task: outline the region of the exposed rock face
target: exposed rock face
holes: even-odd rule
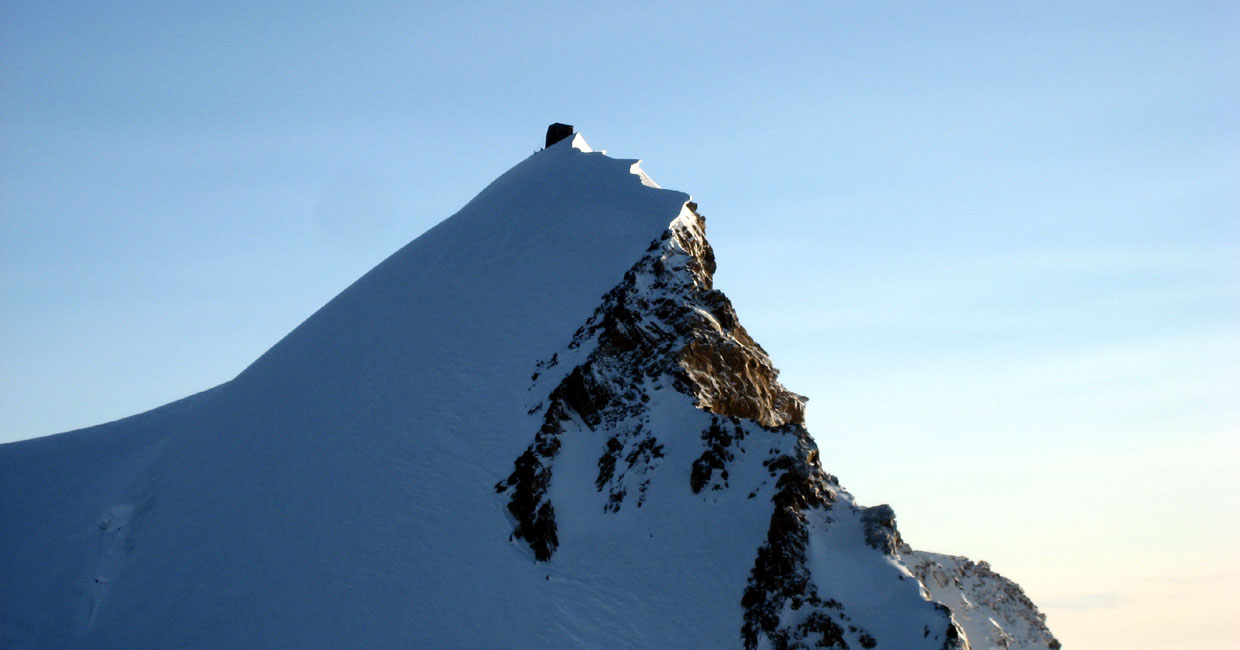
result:
[[[796,427],[802,454],[781,456],[765,463],[772,475],[778,477],[774,506],[765,544],[759,549],[742,602],[744,613],[742,636],[746,649],[757,648],[760,634],[768,635],[774,648],[808,648],[812,640],[817,647],[848,648],[844,626],[848,621],[841,604],[833,600],[823,600],[818,594],[806,563],[809,528],[806,510],[813,508],[830,508],[835,500],[834,479],[824,474],[818,464],[816,450],[802,428]],[[793,625],[785,620],[784,612],[787,607],[795,612],[805,609],[807,613]],[[853,626],[851,630],[859,644],[868,633]]]
[[[759,461],[769,477],[772,510],[765,542],[757,549],[744,593],[737,594],[743,613],[740,634],[745,649],[759,648],[764,638],[775,648],[875,648],[877,633],[857,623],[842,602],[823,594],[808,559],[814,531],[831,525],[837,505],[838,481],[821,470],[817,447],[803,425],[805,399],[783,388],[766,353],[743,329],[728,298],[713,288],[714,255],[704,236],[704,220],[689,202],[682,213],[629,271],[573,336],[565,355],[580,359],[568,370],[558,353],[537,365],[531,390],[538,391],[547,377],[559,378],[530,412],[542,414],[542,424],[510,475],[494,487],[507,498],[507,507],[515,522],[511,537],[526,541],[538,561],[549,561],[558,546],[555,506],[548,492],[564,433],[579,424],[609,434],[599,454],[595,489],[607,495],[605,510],[615,513],[627,505],[641,509],[653,474],[663,458],[664,444],[652,434],[649,392],[668,384],[714,416],[698,436],[703,449],[687,473],[684,489],[703,494],[729,488],[729,469],[748,451],[747,463]],[[866,541],[877,551],[893,557],[899,537],[894,528],[894,513],[886,505],[862,511],[848,502],[839,515],[864,523]],[[923,636],[943,649],[967,648],[949,611],[939,606],[936,622],[927,624]]]
[[[567,346],[570,351],[590,349],[586,359],[567,373],[534,410],[543,410],[543,423],[532,444],[514,464],[514,472],[495,488],[509,495],[508,509],[518,522],[513,535],[528,542],[539,560],[548,560],[557,545],[553,505],[545,497],[564,424],[575,417],[591,428],[605,427],[613,433],[599,458],[596,488],[609,494],[608,511],[618,511],[629,497],[641,508],[648,482],[641,479],[663,455],[660,443],[649,433],[648,392],[642,388],[650,379],[663,378],[677,390],[695,397],[707,411],[738,405],[744,414],[760,414],[770,422],[801,417],[800,403],[788,392],[775,410],[739,396],[784,392],[775,380],[776,372],[739,324],[727,298],[711,288],[714,257],[702,234],[703,220],[687,205],[686,211],[604,297],[593,315],[578,329]],[[724,482],[731,438],[715,435],[691,481],[701,488],[718,469]],[[726,354],[734,358],[749,358],[753,371],[722,374],[729,381],[693,382],[705,366],[717,363]],[[558,355],[539,363],[532,381],[560,365]],[[744,436],[734,415],[731,423],[740,438]],[[746,387],[743,382],[762,382],[762,386]]]
[[[625,275],[621,283],[604,296],[599,308],[573,336],[567,348],[592,350],[581,364],[573,368],[535,409],[544,409],[543,423],[532,444],[514,464],[514,472],[495,489],[509,494],[509,510],[518,522],[513,535],[528,542],[539,560],[547,560],[557,545],[553,505],[544,499],[563,424],[576,417],[593,429],[604,425],[614,432],[600,458],[596,488],[609,491],[609,510],[619,510],[627,497],[634,496],[637,508],[642,505],[647,482],[636,478],[648,472],[662,455],[660,443],[648,432],[647,392],[640,388],[649,380],[663,378],[677,390],[694,398],[699,407],[718,416],[701,435],[706,447],[690,475],[690,489],[726,486],[733,444],[746,436],[743,420],[799,438],[812,445],[802,428],[804,399],[784,389],[777,381],[778,373],[765,353],[744,330],[726,296],[713,289],[714,255],[704,236],[704,221],[690,202],[682,215]],[[558,355],[538,364],[533,380],[560,364]],[[779,468],[795,464],[789,456]]]

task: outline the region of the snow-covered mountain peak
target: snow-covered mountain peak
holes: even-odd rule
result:
[[[705,235],[705,219],[687,194],[658,188],[633,160],[611,159],[574,134],[531,156],[496,179],[458,212],[385,260],[300,325],[230,383],[118,423],[0,447],[0,521],[20,522],[0,535],[0,647],[666,647],[951,649],[1003,639],[1011,648],[1057,647],[1031,602],[1003,600],[1013,589],[981,564],[911,551],[897,533],[890,507],[862,508],[821,466],[817,447],[803,423],[805,398],[784,388],[767,353],[747,334],[726,296],[714,287],[715,258]],[[951,589],[926,583],[956,571]]]

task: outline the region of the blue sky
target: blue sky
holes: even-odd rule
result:
[[[547,122],[575,123],[594,147],[634,158],[662,185],[692,193],[706,215],[720,264],[717,280],[794,389],[811,397],[810,423],[828,467],[866,503],[891,501],[915,546],[988,558],[1046,604],[1053,630],[1072,646],[1139,648],[1217,642],[1240,633],[1217,602],[1235,602],[1240,482],[1233,478],[1240,414],[1240,7],[1232,3],[895,3],[879,7],[830,3],[631,3],[591,9],[568,3],[337,4],[217,3],[197,8],[156,3],[2,2],[0,28],[0,441],[47,434],[130,415],[228,380],[321,305],[387,255],[460,207],[491,179],[538,148]]]

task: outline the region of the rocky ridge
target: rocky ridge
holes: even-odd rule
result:
[[[995,572],[983,560],[975,563],[966,558],[914,550],[906,544],[900,544],[898,550],[901,560],[926,588],[929,597],[950,607],[966,632],[974,648],[1046,648],[1057,650],[1061,646],[1046,626],[1045,617],[1017,584]]]
[[[730,466],[759,460],[769,479],[767,489],[751,491],[748,498],[769,497],[772,507],[766,539],[756,552],[746,588],[738,597],[743,613],[740,635],[745,648],[876,648],[881,639],[852,618],[845,603],[824,593],[811,563],[812,545],[838,517],[857,521],[871,549],[897,563],[900,541],[891,507],[859,508],[820,465],[817,447],[804,426],[805,398],[783,388],[767,353],[744,331],[728,298],[713,288],[714,254],[704,235],[705,220],[691,201],[571,338],[564,351],[536,364],[530,392],[543,396],[530,408],[542,423],[526,450],[514,461],[512,473],[494,487],[503,496],[514,523],[511,537],[528,545],[537,561],[550,561],[558,546],[555,504],[548,494],[563,436],[574,435],[578,426],[607,434],[598,455],[595,489],[607,495],[605,511],[614,513],[625,507],[642,508],[651,481],[664,457],[664,443],[655,435],[648,403],[651,392],[670,388],[692,398],[696,407],[711,414],[708,427],[699,432],[676,432],[701,439],[701,452],[684,472],[685,490],[704,495],[729,488]],[[926,624],[923,636],[943,649],[968,648],[968,643],[949,607],[933,602],[938,622]]]

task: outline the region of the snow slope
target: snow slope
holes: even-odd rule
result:
[[[227,384],[144,414],[92,428],[0,447],[0,645],[7,648],[530,647],[873,647],[907,649],[967,647],[962,628],[901,559],[889,510],[860,508],[821,467],[801,417],[804,399],[778,385],[775,369],[710,282],[715,266],[696,207],[685,194],[658,188],[634,162],[593,153],[579,135],[535,154],[497,179],[457,213],[376,266]],[[1049,633],[1025,646],[1048,648]]]

